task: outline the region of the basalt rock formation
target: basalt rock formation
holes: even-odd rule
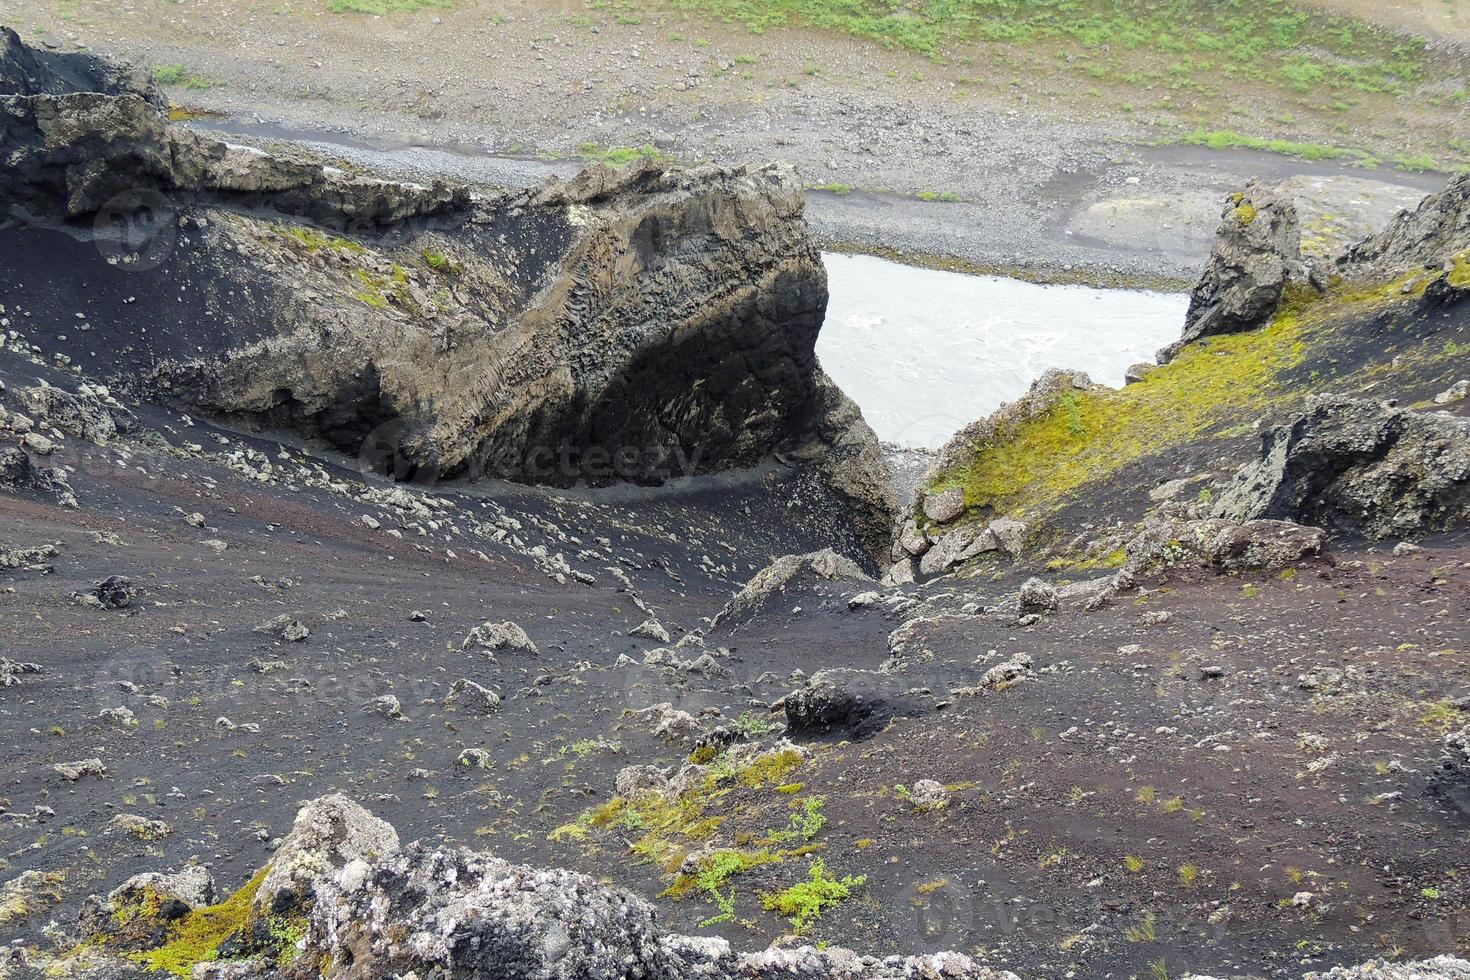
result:
[[[1022,553],[1086,571],[1129,564],[1130,543],[1142,530],[1174,521],[1228,522],[1248,537],[1250,523],[1264,518],[1320,529],[1332,540],[1411,538],[1464,530],[1469,520],[1464,362],[1470,298],[1470,181],[1462,176],[1393,220],[1384,231],[1325,259],[1305,260],[1291,196],[1258,182],[1230,198],[1210,261],[1195,291],[1181,339],[1121,391],[1092,385],[1074,372],[1051,370],[1021,399],[962,431],[940,453],[908,514],[895,527],[889,583],[959,570],[966,574]],[[992,532],[999,522],[1022,547],[1009,547]]]
[[[617,171],[601,167],[527,191],[404,182],[342,170],[294,151],[233,145],[169,123],[146,83],[84,56],[40,56],[7,35],[0,101],[3,205],[26,224],[0,235],[0,264],[19,286],[16,305],[53,310],[65,300],[48,286],[58,265],[89,283],[85,333],[63,344],[62,356],[77,360],[106,348],[115,385],[139,396],[166,397],[217,416],[319,436],[375,468],[422,481],[470,474],[560,485],[662,480],[752,466],[776,452],[804,468],[852,514],[856,535],[870,556],[885,554],[894,503],[880,449],[857,409],[823,375],[813,352],[827,300],[825,273],[803,219],[801,184],[787,166],[670,168],[647,162]]]
[[[1243,467],[1219,498],[1214,512],[1237,521],[1258,518],[1288,519],[1374,540],[1390,537],[1416,537],[1470,522],[1470,420],[1445,413],[1427,413],[1399,409],[1360,399],[1326,396],[1310,399],[1306,411],[1264,435],[1260,459]]]
[[[1160,353],[1160,361],[1168,361],[1180,348],[1202,337],[1251,329],[1260,325],[1277,309],[1290,282],[1306,280],[1309,273],[1302,256],[1300,222],[1292,201],[1264,182],[1256,181],[1227,201],[1213,248],[1201,278],[1193,290],[1181,339]]]

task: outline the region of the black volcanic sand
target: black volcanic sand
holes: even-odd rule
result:
[[[44,669],[0,691],[0,879],[31,869],[65,872],[63,904],[0,928],[0,939],[37,942],[48,919],[69,924],[81,899],[138,872],[202,860],[228,891],[265,862],[303,800],[342,790],[394,824],[405,840],[442,837],[521,861],[574,867],[655,898],[671,879],[631,854],[617,831],[550,841],[551,831],[612,797],[615,772],[633,763],[677,764],[688,748],[654,739],[626,710],[666,700],[686,709],[765,719],[797,670],[882,667],[902,616],[885,604],[850,611],[846,599],[871,585],[800,580],[751,619],[706,638],[734,680],[616,665],[657,645],[625,634],[646,617],[608,569],[620,568],[676,639],[714,615],[747,577],[775,556],[827,546],[826,507],[780,468],[671,488],[554,494],[501,484],[429,488],[454,505],[424,520],[354,497],[362,486],[390,486],[312,449],[214,428],[167,410],[139,409],[141,430],[163,434],[173,451],[138,433],[107,449],[72,439],[58,454],[83,504],[74,512],[36,495],[0,495],[0,547],[60,543],[54,573],[0,571],[0,653]],[[1167,579],[1098,613],[1062,612],[1029,629],[972,615],[938,619],[885,679],[884,724],[811,742],[801,793],[824,796],[827,825],[810,841],[832,870],[867,881],[814,925],[808,937],[881,953],[963,948],[1026,976],[1130,976],[1153,968],[1284,975],[1397,950],[1413,956],[1470,948],[1465,842],[1470,815],[1445,810],[1427,790],[1445,731],[1470,719],[1453,701],[1470,692],[1470,545],[1435,540],[1413,555],[1347,549],[1337,563],[1277,576]],[[736,880],[736,922],[712,927],[740,947],[761,948],[786,930],[757,894],[803,878],[807,864],[787,861]],[[527,549],[542,544],[597,580],[557,584],[526,553],[471,531],[471,516],[492,527],[501,506]],[[261,483],[229,467],[228,455],[248,445],[291,474],[319,459],[338,489]],[[912,592],[948,609],[995,600],[1035,570],[1017,566],[993,581],[942,580]],[[519,622],[541,649],[538,655],[459,649],[467,631],[486,620]],[[949,696],[1016,651],[1035,658],[1036,677],[978,698]],[[112,574],[131,576],[141,596],[124,611],[85,609],[68,596]],[[500,692],[500,711],[479,719],[441,704],[461,676]],[[105,831],[118,812],[166,820],[174,833],[151,844]],[[918,813],[895,788],[929,777],[953,788],[948,807]],[[658,900],[669,926],[694,932],[715,907],[700,897]],[[0,350],[5,385],[76,382]],[[311,628],[305,642],[281,643],[253,628],[286,612]],[[96,756],[110,775],[67,783],[51,765]],[[1333,693],[1302,689],[1298,677],[1322,666],[1345,672]],[[362,713],[362,704],[384,693],[400,698],[403,721]],[[135,711],[138,726],[120,730],[97,716],[119,705]],[[488,749],[488,770],[455,764],[462,750]],[[1142,625],[1141,613],[1169,611],[1167,625]]]

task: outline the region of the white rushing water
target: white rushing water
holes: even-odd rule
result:
[[[1051,366],[1083,370],[1096,382],[1121,387],[1128,365],[1152,360],[1156,351],[1180,335],[1188,299],[1186,295],[1068,286],[1041,286],[1005,278],[974,276],[911,267],[878,258],[826,253],[831,300],[816,349],[824,369],[859,406],[880,439],[913,448],[939,448],[960,428],[1023,394],[1034,379]]]

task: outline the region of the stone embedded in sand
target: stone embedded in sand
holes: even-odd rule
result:
[[[538,649],[523,629],[518,625],[509,621],[497,623],[487,622],[470,631],[461,645],[462,650],[475,646],[495,652],[503,651],[539,653]]]
[[[619,771],[615,779],[615,790],[618,796],[629,798],[652,792],[663,792],[668,786],[668,778],[664,769],[651,765],[636,765],[625,767]]]
[[[458,679],[452,685],[449,695],[445,698],[444,705],[446,709],[463,710],[471,714],[488,715],[498,710],[501,700],[498,694],[468,679]]]
[[[145,841],[160,841],[173,833],[173,828],[164,821],[148,818],[135,814],[122,813],[115,816],[108,823],[105,833],[128,836]]]
[[[865,720],[874,711],[871,700],[838,686],[824,671],[811,676],[804,687],[787,695],[784,699],[784,710],[788,726],[793,735],[827,734],[835,730],[853,727]]]
[[[91,758],[68,763],[57,763],[52,766],[53,771],[67,781],[74,782],[89,776],[99,778],[105,777],[109,772],[100,759]]]
[[[1386,407],[1378,402],[1335,396],[1310,397],[1306,411],[1263,436],[1260,459],[1241,468],[1215,501],[1213,514],[1238,521],[1256,518],[1286,519],[1328,528],[1337,533],[1373,539],[1413,536],[1463,526],[1470,518],[1470,420],[1445,413],[1429,413]]]
[[[378,716],[390,720],[405,720],[401,704],[396,696],[388,694],[373,698],[364,704],[361,709],[361,713]]]
[[[650,617],[628,632],[627,636],[646,638],[658,643],[666,644],[672,641],[666,628],[655,617]]]
[[[259,911],[279,914],[290,911],[313,898],[319,885],[350,862],[379,860],[396,852],[399,847],[399,838],[394,828],[344,795],[333,794],[311,801],[298,812],[291,830],[281,842],[269,871],[256,893],[252,906]]]
[[[310,635],[310,629],[297,619],[288,614],[281,614],[256,627],[254,631],[269,635],[286,642],[302,642]]]
[[[1060,603],[1060,598],[1056,589],[1041,579],[1034,577],[1026,579],[1021,588],[1018,597],[1021,613],[1048,613],[1056,611]]]
[[[17,686],[24,682],[22,678],[28,675],[36,675],[41,673],[43,668],[39,664],[27,662],[13,661],[6,657],[0,656],[0,688]]]

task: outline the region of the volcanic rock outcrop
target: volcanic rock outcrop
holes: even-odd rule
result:
[[[1333,396],[1310,398],[1306,411],[1264,435],[1260,459],[1241,468],[1217,501],[1216,514],[1236,520],[1267,518],[1292,520],[1374,540],[1392,536],[1417,536],[1470,521],[1470,420],[1445,413],[1427,413],[1387,407],[1376,402]]]
[[[1300,224],[1295,205],[1266,182],[1256,181],[1227,201],[1214,245],[1201,278],[1194,288],[1181,338],[1162,352],[1159,359],[1166,362],[1182,347],[1204,336],[1252,329],[1262,324],[1278,307],[1289,283],[1308,278],[1308,269],[1302,258]]]
[[[650,162],[616,171],[601,167],[527,191],[416,184],[346,172],[289,150],[233,145],[169,123],[145,82],[82,55],[39,55],[7,35],[3,69],[0,202],[25,224],[0,235],[0,265],[18,285],[15,306],[51,313],[75,302],[56,287],[59,266],[88,280],[87,330],[62,348],[74,360],[106,348],[116,385],[136,395],[165,396],[218,416],[316,435],[403,479],[485,475],[556,485],[662,480],[750,466],[776,453],[809,471],[852,514],[855,531],[870,556],[886,553],[894,503],[880,449],[857,409],[823,375],[813,352],[827,300],[825,272],[802,217],[802,185],[786,166],[668,168]]]

